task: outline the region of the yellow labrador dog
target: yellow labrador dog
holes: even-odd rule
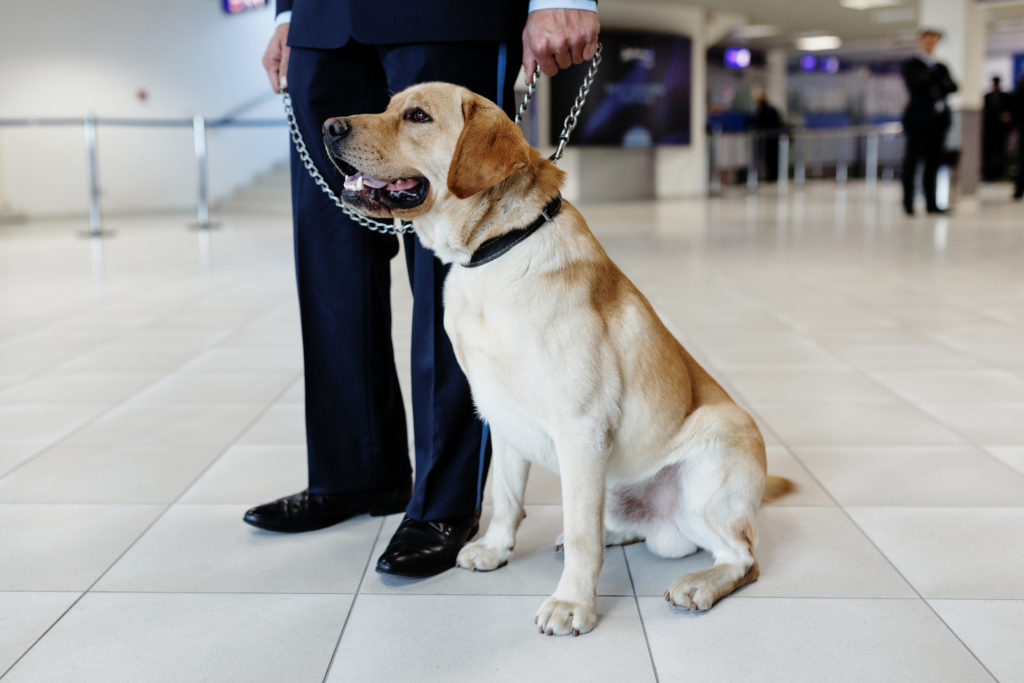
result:
[[[487,571],[502,567],[512,555],[531,461],[560,473],[564,508],[564,571],[553,595],[542,603],[535,620],[544,634],[577,634],[591,631],[597,622],[596,593],[604,546],[643,540],[654,554],[678,559],[704,547],[714,556],[714,566],[676,578],[664,595],[673,605],[705,611],[720,598],[757,579],[760,570],[752,552],[756,539],[756,518],[766,484],[764,443],[756,425],[668,331],[643,295],[609,258],[576,209],[558,196],[564,173],[530,147],[512,121],[495,104],[458,86],[430,82],[397,93],[383,114],[333,118],[324,123],[324,138],[330,157],[346,177],[341,199],[354,210],[376,217],[414,220],[417,237],[443,261],[453,265],[445,283],[445,325],[482,417],[489,422],[493,441],[493,517],[484,537],[463,547],[456,561],[464,568]],[[773,476],[780,493],[790,484]]]

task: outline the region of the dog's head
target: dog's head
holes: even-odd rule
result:
[[[380,218],[413,219],[441,206],[473,197],[494,186],[531,161],[531,149],[518,128],[498,106],[464,88],[444,83],[428,83],[411,87],[395,95],[383,113],[330,118],[323,125],[324,142],[331,160],[346,177],[341,199],[359,213]]]

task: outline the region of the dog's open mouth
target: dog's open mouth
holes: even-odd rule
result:
[[[367,209],[378,210],[383,206],[389,209],[411,209],[425,202],[429,182],[423,177],[400,178],[384,180],[370,176],[335,158],[339,168],[345,176],[344,187],[342,197],[349,202]]]

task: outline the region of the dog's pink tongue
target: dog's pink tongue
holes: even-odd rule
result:
[[[402,179],[402,180],[391,182],[386,185],[386,190],[393,191],[407,190],[419,185],[419,181],[412,179]]]
[[[362,186],[374,188],[383,188],[388,184],[387,181],[377,179],[359,172],[357,174],[345,177],[344,188],[351,190],[356,190],[360,189],[359,181],[362,180]]]

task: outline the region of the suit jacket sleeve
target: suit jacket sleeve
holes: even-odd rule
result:
[[[937,64],[935,69],[936,73],[936,84],[940,91],[942,96],[948,95],[958,91],[958,85],[953,81],[948,69],[944,64]]]
[[[912,58],[905,61],[901,64],[901,74],[911,99],[923,98],[927,96],[929,85],[927,74],[928,70],[924,63],[916,59]]]
[[[277,0],[275,10],[275,16],[280,14],[286,11],[291,11],[292,9],[293,0]]]

